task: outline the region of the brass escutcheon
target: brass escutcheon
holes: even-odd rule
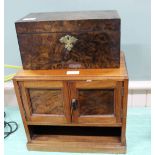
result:
[[[61,37],[59,40],[60,42],[65,44],[65,48],[69,51],[71,51],[73,47],[73,46],[76,42],[78,39],[73,36],[68,35]]]

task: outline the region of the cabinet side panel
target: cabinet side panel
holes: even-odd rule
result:
[[[122,105],[123,110],[122,123],[122,128],[121,141],[123,145],[126,145],[126,126],[127,112],[127,106],[128,92],[128,79],[125,79],[124,82],[124,93]]]
[[[29,143],[31,140],[31,139],[29,131],[26,120],[25,109],[24,111],[23,103],[21,95],[21,91],[18,83],[14,78],[13,81],[13,82],[16,95],[19,107],[19,108],[21,115],[22,119],[26,134],[26,135]]]

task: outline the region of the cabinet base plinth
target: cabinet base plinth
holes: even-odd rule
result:
[[[39,137],[35,137],[32,141],[27,143],[27,146],[28,150],[33,151],[38,151],[65,152],[92,152],[112,153],[119,153],[123,154],[126,153],[126,145],[122,145],[119,137],[102,137],[91,136],[87,137],[79,136],[81,137],[69,136],[71,137],[65,136],[60,137],[58,136],[48,136],[50,137],[42,136],[37,136]],[[96,138],[96,142],[95,140]]]

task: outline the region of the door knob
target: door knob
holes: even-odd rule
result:
[[[72,99],[72,101],[71,105],[73,110],[76,110],[78,107],[78,100],[76,99]]]

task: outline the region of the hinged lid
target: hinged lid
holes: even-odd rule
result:
[[[111,10],[107,10],[109,11],[94,11],[74,12],[58,12],[38,13],[31,13],[17,21],[16,22],[16,27],[17,33],[25,33],[44,32],[56,32],[83,31],[97,31],[111,28],[109,29],[119,30],[120,20],[120,18],[117,12],[118,11]],[[109,24],[113,26],[109,27]],[[112,23],[113,19],[115,21]],[[105,21],[103,24],[103,20]]]

